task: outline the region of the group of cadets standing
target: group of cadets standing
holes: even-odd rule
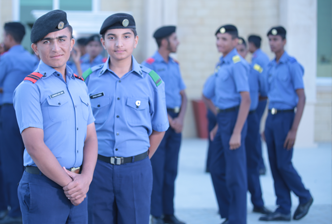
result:
[[[103,22],[99,34],[78,42],[85,47],[87,53],[75,46],[71,28],[64,11],[54,10],[37,19],[31,31],[31,46],[37,58],[26,52],[20,44],[25,33],[23,25],[19,23],[6,23],[4,28],[6,53],[0,57],[0,111],[1,117],[0,139],[0,224],[21,223],[104,223],[177,224],[184,224],[174,214],[174,196],[182,131],[187,104],[186,87],[181,76],[179,63],[169,55],[176,52],[179,44],[175,26],[164,26],[156,30],[154,35],[158,48],[155,54],[140,65],[131,54],[138,44],[135,20],[131,15],[123,13],[112,14]],[[285,52],[286,30],[282,27],[273,27],[267,34],[271,49],[277,57],[269,63],[265,54],[260,50],[261,38],[256,35],[249,36],[249,50],[253,55],[251,64],[245,61],[247,50],[246,41],[238,36],[237,28],[233,25],[223,25],[215,31],[217,49],[222,54],[213,73],[204,84],[203,95],[208,111],[210,138],[207,165],[210,172],[219,208],[219,212],[225,223],[237,224],[246,223],[247,206],[246,195],[250,191],[253,211],[264,214],[259,220],[266,221],[282,220],[289,221],[291,207],[290,194],[292,190],[299,198],[299,205],[293,217],[296,221],[307,214],[313,200],[311,194],[305,188],[291,162],[296,133],[303,111],[305,101],[302,66]],[[278,208],[273,213],[264,206],[259,178],[260,170],[264,169],[259,131],[260,121],[266,105],[269,97],[269,111],[264,134],[268,146],[269,160],[274,182]],[[105,60],[100,54],[104,47],[109,57]]]

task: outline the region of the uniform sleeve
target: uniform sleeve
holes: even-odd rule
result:
[[[40,99],[39,96],[40,94],[37,86],[27,81],[23,81],[14,91],[14,97],[13,101],[17,120],[19,128],[21,133],[26,129],[31,127],[43,129],[43,117],[41,109]]]
[[[237,63],[235,63],[233,67],[233,77],[236,87],[237,92],[249,91],[249,87],[248,74],[249,72],[245,65],[244,65],[239,62]]]
[[[205,83],[203,89],[203,95],[208,98],[211,99],[215,96],[215,83],[216,77],[217,76],[213,75],[209,77]]]
[[[157,87],[155,89],[153,100],[153,110],[151,114],[151,119],[152,129],[159,132],[162,132],[167,130],[169,126],[167,111],[166,106],[165,86],[164,82]]]
[[[293,84],[293,86],[295,90],[300,89],[304,89],[304,84],[303,80],[304,70],[302,66],[298,63],[297,62],[293,63],[289,63],[290,68],[291,72],[290,71],[291,75]]]

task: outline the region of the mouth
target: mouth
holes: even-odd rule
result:
[[[64,55],[60,54],[62,55],[56,55],[50,57],[53,59],[57,59],[62,57]]]
[[[126,51],[124,50],[115,50],[115,53],[124,53]]]

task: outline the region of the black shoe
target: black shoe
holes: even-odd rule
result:
[[[164,215],[164,216],[163,220],[165,224],[185,224],[185,223],[179,220],[173,215]]]
[[[8,210],[4,210],[0,211],[0,220],[4,219],[8,213]]]
[[[273,212],[267,209],[267,208],[263,206],[264,207],[254,207],[253,210],[254,213],[258,213],[267,215],[272,213]]]
[[[266,169],[265,168],[261,168],[260,170],[259,168],[259,174],[261,175],[265,175],[266,173]]]
[[[8,215],[6,217],[1,220],[0,219],[0,224],[22,224],[22,217],[12,217]]]
[[[290,214],[286,215],[278,212],[274,212],[272,213],[271,213],[267,215],[263,216],[258,219],[261,221],[291,221],[291,216]]]
[[[164,224],[164,222],[162,218],[161,217],[157,217],[151,216],[151,224]]]
[[[224,219],[226,220],[220,224],[229,224],[229,223],[228,219]]]
[[[313,198],[311,198],[307,203],[303,204],[299,204],[299,205],[296,210],[293,216],[294,221],[295,220],[299,220],[303,218],[308,213],[309,209],[313,202]]]

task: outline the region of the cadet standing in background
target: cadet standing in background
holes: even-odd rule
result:
[[[220,149],[211,154],[211,162],[210,171],[213,181],[215,191],[221,198],[217,199],[219,203],[219,210],[221,217],[227,219],[222,223],[227,224],[245,224],[247,213],[247,183],[246,162],[245,139],[247,127],[246,121],[250,105],[250,99],[248,79],[248,68],[245,63],[243,58],[237,53],[236,47],[238,43],[238,29],[233,25],[223,25],[215,32],[217,49],[223,55],[220,59],[220,66],[216,75],[214,85],[209,89],[210,91],[203,93],[206,101],[212,111],[214,106],[218,107],[218,113],[217,117],[218,123],[211,133],[211,138],[219,141]],[[214,105],[211,100],[215,95],[216,99],[216,105]]]
[[[147,59],[143,64],[157,72],[165,83],[167,113],[170,126],[165,135],[153,158],[151,159],[153,171],[153,188],[151,202],[151,206],[152,224],[162,223],[173,224],[183,224],[184,222],[178,220],[175,216],[174,206],[175,182],[178,170],[178,159],[182,136],[182,132],[187,104],[187,97],[185,91],[186,87],[181,76],[179,65],[177,61],[170,57],[170,53],[176,53],[179,42],[177,38],[175,26],[163,26],[156,30],[153,35],[156,40],[158,46],[158,50],[152,57]]]
[[[252,211],[256,213],[267,214],[272,213],[264,205],[261,186],[260,182],[259,173],[261,153],[259,150],[257,143],[259,136],[260,138],[259,127],[260,127],[257,112],[256,114],[256,109],[258,105],[259,95],[262,91],[262,83],[261,74],[263,70],[258,64],[250,65],[245,61],[246,64],[249,68],[249,72],[248,79],[249,83],[251,104],[250,105],[250,110],[247,119],[247,134],[245,139],[245,143],[247,162],[247,170],[248,190],[251,195],[251,201],[254,207]],[[236,48],[240,55],[244,58],[246,57],[248,51],[246,41],[241,37],[239,37],[239,42]]]
[[[38,62],[35,57],[25,50],[21,44],[22,41],[25,34],[25,27],[20,22],[9,22],[4,24],[4,47],[7,52],[1,56],[0,63],[0,83],[2,83],[2,101],[1,116],[2,122],[1,153],[0,157],[3,177],[3,185],[7,203],[11,208],[7,215],[0,223],[13,223],[21,221],[21,213],[17,193],[17,187],[23,172],[23,158],[22,158],[24,147],[15,115],[13,104],[13,93],[16,87],[22,82],[26,75],[33,71]]]
[[[92,183],[88,194],[89,224],[113,223],[126,224],[149,224],[153,173],[150,160],[161,141],[168,126],[165,97],[165,84],[155,72],[137,63],[132,54],[138,43],[135,20],[132,15],[124,13],[117,13],[108,17],[103,23],[100,30],[102,44],[109,54],[108,60],[103,64],[87,70],[83,75],[87,84],[94,114],[98,139],[98,159]]]
[[[264,71],[269,61],[269,59],[267,55],[260,49],[261,45],[261,37],[257,35],[251,35],[248,37],[248,41],[249,51],[252,55],[251,64],[252,68],[256,64],[260,67],[262,71]],[[259,126],[260,126],[261,120],[266,107],[267,101],[266,97],[263,97],[261,94],[259,97],[258,105],[256,109],[256,114],[257,112]],[[262,144],[261,137],[259,134],[258,138],[257,145],[260,154],[260,162],[259,169],[260,175],[264,175],[266,173],[266,169],[262,154]],[[265,72],[260,72],[262,77],[263,73]]]
[[[24,152],[24,162],[25,170],[18,188],[19,199],[24,223],[29,224],[42,224],[87,223],[87,202],[86,195],[92,179],[97,157],[97,139],[94,121],[86,86],[82,78],[74,74],[66,64],[75,41],[72,37],[72,28],[68,23],[66,13],[60,10],[53,10],[38,18],[31,29],[31,46],[35,53],[41,60],[35,72],[27,76],[24,80],[16,89],[14,95],[14,105],[17,119],[24,143],[26,148]]]
[[[303,184],[301,178],[295,169],[292,163],[293,150],[299,125],[303,112],[305,104],[305,98],[303,78],[304,70],[294,57],[289,56],[284,49],[286,42],[286,29],[280,26],[270,28],[267,34],[271,51],[277,56],[267,66],[264,76],[266,94],[269,99],[269,110],[264,133],[267,145],[270,165],[272,174],[274,181],[274,186],[278,208],[272,213],[260,218],[263,221],[274,221],[276,220],[291,221],[291,190],[299,199],[299,204],[293,216],[293,220],[298,220],[304,217],[308,213],[309,209],[313,202],[313,197]]]

